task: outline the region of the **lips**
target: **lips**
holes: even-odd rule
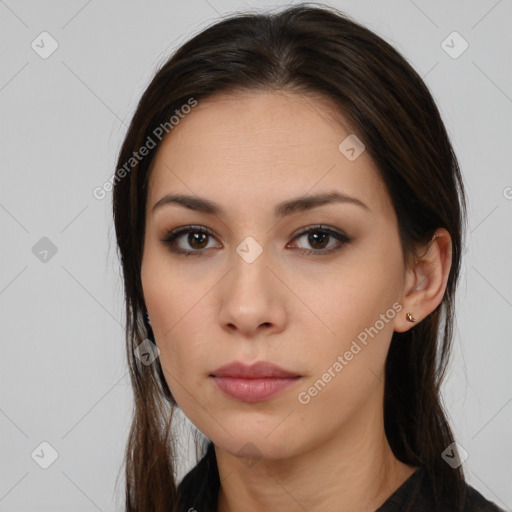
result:
[[[263,401],[269,399],[273,396],[280,393],[293,386],[297,381],[301,380],[301,375],[291,371],[286,370],[270,362],[263,361],[251,365],[247,365],[239,362],[233,362],[223,366],[214,371],[210,376],[221,391],[228,397],[239,401],[251,403]]]
[[[218,377],[226,377],[252,379],[261,378],[267,378],[271,377],[278,378],[287,378],[300,377],[300,374],[286,370],[272,363],[265,361],[257,362],[251,365],[247,365],[243,363],[235,361],[223,366],[212,372],[211,376]]]

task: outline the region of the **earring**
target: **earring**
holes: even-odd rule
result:
[[[411,313],[407,313],[406,315],[406,319],[411,322],[416,322],[416,320]]]

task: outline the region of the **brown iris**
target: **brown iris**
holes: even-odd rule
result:
[[[204,248],[207,244],[209,234],[204,233],[190,232],[188,235],[188,242],[190,246],[196,249],[200,249]]]
[[[327,234],[320,231],[317,232],[311,232],[308,236],[308,243],[310,243],[312,247],[316,249],[321,249],[323,248],[327,245],[321,242],[319,243],[319,240],[321,237],[322,241],[327,241],[330,235]],[[319,244],[320,246],[316,246]]]

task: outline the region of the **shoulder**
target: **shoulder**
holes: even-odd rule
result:
[[[505,512],[505,510],[499,507],[494,503],[486,499],[484,496],[471,486],[467,484],[466,489],[466,496],[465,507],[464,512]]]
[[[438,504],[435,500],[431,481],[428,475],[426,468],[422,466],[417,469],[384,503],[376,512],[432,512],[440,510],[444,512],[455,512],[458,510],[463,510],[463,512],[505,512],[505,510],[499,507],[494,503],[488,500],[480,493],[466,482],[464,488],[465,499],[461,508],[456,507],[452,500],[448,503]]]

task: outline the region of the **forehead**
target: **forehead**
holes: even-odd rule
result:
[[[262,206],[262,201],[275,204],[287,198],[334,189],[359,198],[373,209],[372,203],[377,210],[390,206],[378,173],[368,153],[364,151],[351,162],[338,147],[349,136],[353,136],[349,126],[335,111],[332,104],[320,97],[306,96],[281,91],[220,94],[198,103],[172,130],[162,141],[153,162],[147,203],[152,206],[163,194],[173,191],[208,197],[217,202],[249,207]]]

